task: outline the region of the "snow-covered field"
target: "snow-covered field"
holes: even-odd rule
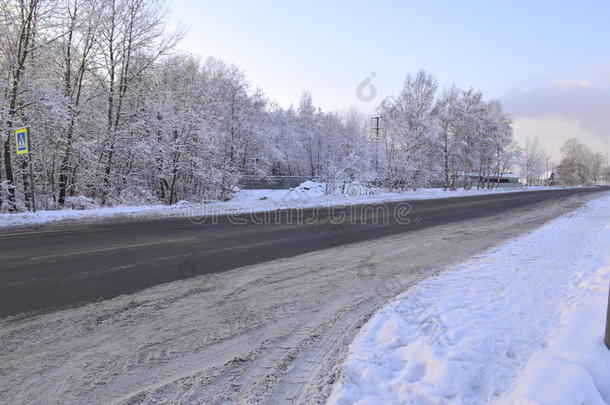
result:
[[[335,388],[330,400],[331,404],[549,404],[610,404],[610,352],[603,343],[610,270],[610,195],[589,202],[584,208],[475,258],[451,270],[414,286],[370,320],[352,344],[350,356],[344,366],[344,378]]]
[[[146,219],[176,217],[199,217],[210,215],[233,214],[272,210],[284,208],[308,208],[318,206],[349,204],[386,202],[407,199],[426,199],[456,197],[514,192],[545,190],[553,189],[546,187],[533,187],[505,188],[494,190],[461,190],[446,192],[441,189],[424,189],[399,193],[381,192],[357,186],[349,188],[341,195],[326,195],[325,184],[308,181],[295,188],[288,190],[240,190],[231,201],[223,202],[215,202],[203,204],[194,204],[182,201],[172,206],[156,205],[134,206],[122,206],[81,210],[69,209],[50,211],[39,211],[35,213],[0,214],[0,228],[31,226],[53,223],[88,223],[112,219]]]

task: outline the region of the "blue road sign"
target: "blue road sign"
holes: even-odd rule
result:
[[[18,155],[22,154],[26,154],[30,152],[29,132],[27,128],[23,128],[15,131],[16,152]]]

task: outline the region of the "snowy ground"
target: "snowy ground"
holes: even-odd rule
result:
[[[533,187],[503,188],[495,190],[461,190],[446,192],[441,189],[427,189],[398,193],[381,192],[356,186],[348,188],[344,195],[326,195],[324,183],[306,182],[296,188],[288,190],[240,190],[231,201],[223,202],[215,202],[203,204],[192,204],[184,201],[172,206],[153,205],[141,206],[122,206],[81,210],[70,209],[51,211],[39,211],[35,213],[0,214],[0,228],[29,227],[52,223],[68,224],[73,223],[89,223],[112,219],[148,219],[170,217],[201,217],[207,215],[233,214],[272,210],[283,208],[308,208],[318,206],[382,202],[410,199],[426,199],[468,196],[554,189],[546,187]]]
[[[334,248],[220,273],[183,280],[84,306],[30,316],[0,319],[0,403],[75,403],[84,404],[132,403],[277,404],[295,403],[316,404],[324,402],[338,379],[351,342],[368,319],[397,295],[424,279],[577,208],[598,195],[579,195],[547,202],[533,210],[529,208],[478,219],[453,223],[386,238]]]
[[[610,273],[610,195],[589,202],[583,209],[552,222],[540,229],[512,241],[413,287],[378,314],[366,325],[352,345],[341,383],[336,386],[329,402],[333,404],[484,404],[610,404],[610,352],[603,343]]]

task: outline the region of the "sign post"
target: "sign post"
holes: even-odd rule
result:
[[[29,168],[30,182],[30,186],[32,206],[32,211],[36,213],[35,192],[33,172],[31,152],[30,134],[28,128],[22,128],[15,131],[15,142],[16,154],[19,155],[27,154],[29,162],[28,161]]]
[[[610,348],[610,296],[609,294],[608,307],[606,323],[605,340],[606,347],[607,346],[609,350]]]

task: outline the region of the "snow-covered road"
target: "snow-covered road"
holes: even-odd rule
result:
[[[217,404],[236,403],[319,403],[326,399],[338,377],[352,339],[372,314],[394,297],[416,283],[468,258],[576,208],[595,195],[580,195],[548,202],[534,210],[528,208],[479,219],[423,229],[416,232],[311,253],[216,274],[183,280],[81,307],[28,317],[0,320],[0,403],[156,403],[173,402]]]
[[[610,403],[610,352],[603,343],[610,274],[610,195],[590,202],[582,209],[554,221],[540,229],[520,237],[411,288],[373,318],[364,328],[352,345],[342,380],[333,393],[330,404],[496,404],[601,405]]]

